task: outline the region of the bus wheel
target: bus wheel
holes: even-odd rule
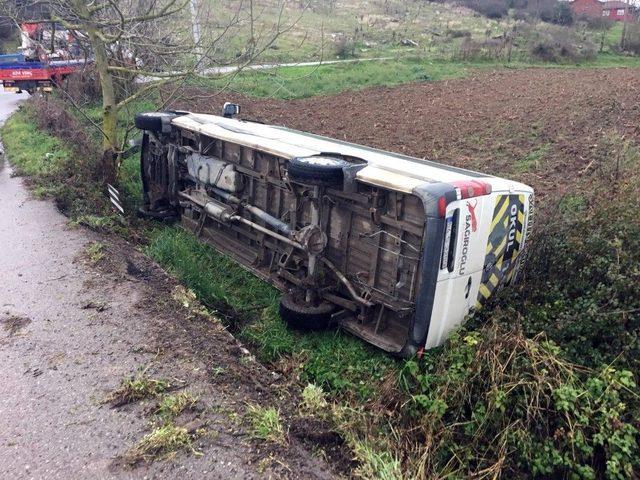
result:
[[[306,303],[303,295],[297,295],[288,293],[281,296],[279,312],[282,319],[291,327],[295,329],[308,331],[325,329],[329,327],[331,323],[331,316],[337,308],[333,304],[326,302],[319,302],[318,304]]]
[[[148,131],[155,133],[166,133],[170,132],[171,126],[170,124],[171,120],[181,115],[171,111],[166,111],[164,112],[148,112],[136,114],[134,119],[135,125],[138,129]]]

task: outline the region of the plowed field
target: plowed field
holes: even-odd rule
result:
[[[470,77],[435,83],[410,84],[391,88],[375,88],[296,100],[252,99],[227,93],[216,95],[197,88],[189,91],[173,105],[205,113],[219,113],[224,100],[243,104],[243,117],[285,126],[499,175],[506,175],[532,185],[540,197],[560,195],[570,190],[575,182],[614,162],[625,142],[636,143],[640,142],[640,69],[614,69],[533,69],[509,71],[480,72]]]

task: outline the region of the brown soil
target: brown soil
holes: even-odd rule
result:
[[[468,78],[433,83],[411,84],[393,88],[381,87],[329,96],[295,100],[253,99],[230,94],[213,95],[199,89],[190,90],[173,106],[201,112],[218,114],[224,101],[234,101],[243,105],[242,117],[276,124],[494,174],[508,176],[532,185],[540,198],[552,193],[561,195],[579,177],[595,170],[601,162],[607,161],[600,146],[617,133],[637,143],[640,138],[640,69],[533,69],[509,71],[480,72]]]

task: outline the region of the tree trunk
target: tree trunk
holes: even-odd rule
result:
[[[118,108],[113,76],[109,70],[109,66],[107,54],[107,47],[98,32],[97,28],[90,19],[90,13],[82,0],[75,0],[75,10],[84,21],[87,34],[93,51],[95,66],[98,73],[101,86],[103,106],[102,119],[103,140],[102,155],[103,179],[107,182],[113,183],[117,177],[117,151],[119,147],[117,127]]]
[[[117,175],[116,152],[118,148],[118,141],[117,122],[118,110],[113,78],[108,68],[109,66],[106,51],[106,47],[95,31],[87,31],[93,48],[96,69],[100,79],[103,103],[102,121],[103,139],[103,166],[106,170],[104,172],[105,180],[113,182]],[[111,157],[111,161],[107,160]]]

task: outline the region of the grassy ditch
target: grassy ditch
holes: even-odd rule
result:
[[[7,151],[11,153],[11,162],[17,174],[29,177],[32,183],[33,191],[36,196],[43,196],[57,193],[60,188],[58,173],[65,169],[69,162],[72,155],[71,150],[63,145],[59,139],[40,131],[25,110],[20,109],[5,126],[2,131],[3,142]]]
[[[306,334],[299,334],[288,329],[278,315],[279,291],[241,268],[234,262],[198,240],[190,233],[178,228],[164,228],[153,231],[145,251],[196,293],[204,304],[217,311],[223,322],[241,338],[254,346],[259,358],[266,362],[294,363],[293,367],[298,371],[302,381],[314,382],[334,394],[364,401],[375,396],[377,384],[381,382],[387,372],[396,362],[380,352],[341,332],[318,332]]]
[[[5,124],[1,131],[3,142],[16,174],[26,176],[34,194],[39,197],[48,197],[54,199],[58,208],[76,223],[83,224],[92,228],[109,228],[122,231],[123,220],[112,213],[109,203],[95,176],[97,168],[95,153],[82,147],[88,145],[83,142],[76,144],[46,132],[45,127],[38,124],[36,119],[45,120],[41,115],[42,111],[36,112],[34,105],[24,105]],[[77,123],[67,119],[66,126],[71,131],[81,131],[85,130]]]

